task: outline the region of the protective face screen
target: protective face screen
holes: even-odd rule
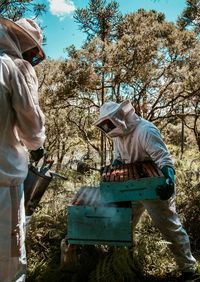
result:
[[[98,127],[106,133],[108,133],[112,130],[116,128],[116,127],[112,122],[110,119],[107,119],[103,121],[99,124],[96,126]]]
[[[24,59],[30,62],[32,66],[34,66],[38,64],[44,59],[43,55],[37,47],[34,48],[27,51],[22,54]]]
[[[33,57],[31,62],[32,66],[34,66],[40,63],[43,59],[43,58],[35,56]]]

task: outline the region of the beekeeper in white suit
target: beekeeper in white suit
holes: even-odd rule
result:
[[[23,186],[23,182],[27,174],[27,155],[25,147],[30,150],[35,160],[39,160],[43,154],[43,144],[45,139],[44,126],[44,116],[40,109],[38,102],[38,84],[36,75],[33,66],[37,64],[46,57],[41,47],[42,41],[42,35],[39,26],[32,20],[24,19],[14,22],[10,20],[0,17],[0,117],[0,130],[1,134],[0,141],[0,282],[25,281],[26,262],[25,247],[24,242],[25,238],[24,227],[25,220]]]
[[[158,128],[150,122],[138,116],[135,111],[130,101],[126,100],[120,104],[111,101],[104,103],[100,109],[100,115],[95,125],[110,137],[113,138],[114,150],[114,160],[113,165],[118,165],[124,163],[133,163],[137,161],[153,160],[162,171],[166,178],[166,185],[158,188],[159,200],[153,200],[137,201],[133,202],[133,227],[135,228],[144,210],[146,209],[151,217],[154,224],[160,231],[166,240],[170,242],[169,246],[182,273],[182,281],[196,281],[198,274],[196,271],[196,260],[191,254],[189,238],[180,221],[176,212],[175,200],[174,177],[174,165],[170,154],[160,135]]]

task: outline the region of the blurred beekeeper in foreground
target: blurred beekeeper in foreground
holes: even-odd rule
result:
[[[25,218],[24,203],[23,182],[27,174],[28,167],[27,154],[24,146],[31,151],[34,160],[39,160],[43,154],[43,144],[45,139],[44,116],[40,109],[38,102],[38,84],[36,75],[33,67],[44,59],[45,55],[41,47],[43,38],[40,27],[32,20],[23,18],[15,22],[4,18],[0,16],[0,66],[1,70],[0,75],[0,130],[1,134],[0,141],[0,282],[7,282],[16,281],[18,282],[25,281],[26,271],[25,232],[24,233]]]

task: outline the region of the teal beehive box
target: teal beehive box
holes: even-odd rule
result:
[[[124,202],[129,201],[150,200],[154,200],[159,198],[156,192],[157,187],[165,184],[166,179],[160,170],[156,166],[153,162],[145,162],[139,163],[138,163],[122,165],[123,166],[109,167],[105,167],[104,172],[103,170],[102,180],[100,184],[100,191],[102,199],[105,203]]]
[[[99,187],[82,187],[76,196],[71,205],[67,207],[68,212],[67,219],[67,239],[70,244],[87,245],[103,244],[107,245],[122,246],[132,246],[132,211],[130,205],[122,206],[105,205],[101,200],[100,190]]]

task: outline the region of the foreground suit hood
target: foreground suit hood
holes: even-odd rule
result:
[[[38,48],[38,55],[41,61],[45,58],[45,54],[41,46],[42,46],[43,39],[42,32],[40,28],[34,20],[28,19],[23,18],[15,22],[0,16],[0,53],[9,55],[15,57],[19,58],[23,58],[23,53],[36,47]]]
[[[135,110],[129,100],[127,100],[119,104],[111,101],[104,103],[100,109],[100,113],[99,118],[95,124],[98,128],[102,129],[101,125],[104,121],[109,120],[114,125],[112,130],[106,133],[111,138],[119,136],[124,136],[128,134],[136,128],[141,119],[135,112]]]

